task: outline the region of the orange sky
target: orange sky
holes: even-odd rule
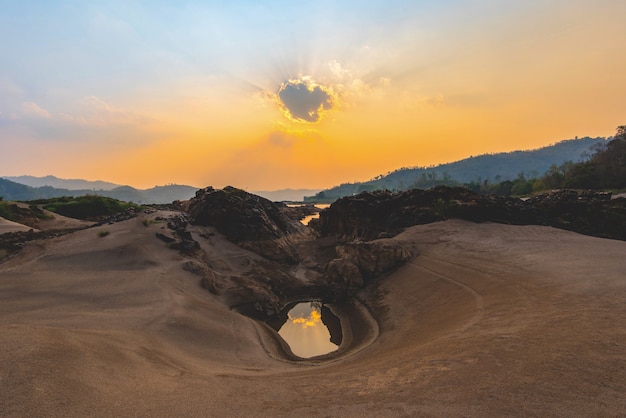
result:
[[[121,1],[84,6],[58,0],[37,9],[14,4],[0,19],[0,38],[16,40],[0,46],[7,63],[0,70],[0,175],[54,175],[64,178],[100,179],[142,188],[171,183],[221,187],[229,184],[251,190],[328,187],[344,182],[365,180],[399,167],[433,165],[483,153],[535,148],[578,136],[610,136],[626,119],[626,57],[623,53],[626,45],[626,1],[543,1],[513,2],[479,1],[447,1],[427,6],[408,1],[374,2],[360,9],[333,2],[287,6],[277,1],[261,5],[239,0],[227,6],[207,6],[202,2],[188,2],[174,8],[166,2],[139,2],[130,6]]]

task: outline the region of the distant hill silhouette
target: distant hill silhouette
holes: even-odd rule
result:
[[[182,185],[175,185],[157,186],[151,189],[141,190],[128,186],[119,186],[111,190],[95,190],[91,189],[73,190],[65,188],[58,188],[47,186],[37,187],[33,187],[17,183],[0,177],[0,196],[5,200],[27,200],[46,199],[64,196],[81,196],[92,194],[112,198],[123,201],[145,204],[170,203],[175,200],[186,200],[194,196],[198,189],[194,187]]]
[[[169,186],[159,186],[146,190],[140,190],[105,181],[92,181],[80,179],[64,179],[50,175],[42,177],[25,175],[21,176],[4,176],[0,177],[10,181],[35,188],[42,188],[48,186],[50,188],[39,190],[38,192],[22,190],[20,195],[29,196],[33,193],[43,196],[35,198],[45,198],[58,197],[62,195],[68,196],[81,195],[88,192],[115,198],[119,200],[148,203],[169,203],[174,200],[186,200],[194,196],[195,192],[198,188],[183,185]],[[252,193],[273,201],[291,201],[298,202],[303,200],[304,196],[316,194],[321,189],[281,189],[266,191],[252,191]],[[12,193],[16,193],[18,188],[12,188]],[[104,193],[109,191],[112,193]]]
[[[399,191],[414,188],[420,188],[424,189],[440,185],[456,186],[475,181],[483,182],[486,180],[491,183],[515,179],[522,173],[528,177],[539,177],[548,171],[552,165],[560,165],[568,161],[578,162],[588,160],[592,153],[592,149],[606,143],[607,138],[585,138],[565,140],[549,146],[529,151],[520,151],[474,156],[458,161],[431,167],[402,168],[365,182],[346,183],[320,192],[314,196],[306,197],[304,201],[333,201],[341,197],[357,194],[364,191],[383,190],[392,190]]]
[[[121,185],[99,180],[95,181],[91,181],[80,179],[63,179],[50,175],[42,177],[24,175],[22,176],[2,176],[6,179],[18,183],[33,187],[39,187],[48,186],[59,189],[78,190],[85,190],[89,189],[98,190],[111,190]]]

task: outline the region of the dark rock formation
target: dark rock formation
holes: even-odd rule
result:
[[[262,197],[228,186],[221,190],[210,187],[196,191],[195,197],[188,201],[185,209],[191,215],[192,223],[205,226],[213,226],[230,240],[237,243],[247,241],[271,240],[280,238],[299,230],[298,223],[283,214],[277,205]]]
[[[384,274],[393,270],[403,264],[412,257],[411,253],[392,241],[381,240],[370,242],[352,242],[337,247],[338,258],[331,260],[326,267],[326,277],[330,286],[336,289],[335,292],[339,295],[349,296],[355,293],[367,283]]]
[[[338,346],[342,344],[343,338],[343,332],[341,326],[341,321],[332,311],[328,306],[322,304],[321,309],[321,319],[322,321],[329,331],[330,337],[330,341]]]
[[[315,224],[322,235],[336,234],[348,238],[374,239],[381,236],[395,235],[408,226],[434,222],[450,218],[460,218],[475,221],[490,221],[516,223],[522,222],[526,215],[520,200],[489,195],[482,195],[463,188],[451,188],[443,186],[426,190],[415,189],[397,193],[386,191],[366,192],[355,196],[339,199],[327,209],[321,212],[319,222]]]
[[[548,225],[589,235],[615,239],[626,240],[626,198],[611,199],[611,193],[588,191],[578,193],[572,190],[556,190],[551,192],[532,197],[525,204],[531,206],[538,215],[537,223]]]
[[[154,233],[156,237],[170,246],[170,248],[177,249],[183,254],[192,255],[199,251],[200,247],[198,242],[194,240],[192,234],[187,230],[188,222],[184,213],[167,218],[167,227],[171,232],[166,231]]]
[[[245,248],[252,250],[269,259],[284,262],[296,262],[297,256],[293,249],[282,240],[291,234],[302,231],[303,227],[299,222],[285,215],[276,204],[266,199],[229,186],[221,190],[210,187],[197,191],[195,197],[188,201],[181,203],[181,208],[190,214],[192,224],[214,227],[231,241]]]
[[[357,238],[366,240],[395,235],[407,227],[446,219],[457,218],[477,222],[493,222],[523,225],[528,224],[549,225],[591,235],[620,239],[626,239],[626,199],[611,199],[609,194],[589,191],[580,193],[570,190],[560,190],[542,194],[524,201],[520,199],[479,194],[463,188],[453,188],[443,186],[423,191],[416,189],[398,193],[383,191],[361,194],[340,199],[329,208],[321,212],[319,222],[314,224],[322,236],[336,235],[348,240]]]

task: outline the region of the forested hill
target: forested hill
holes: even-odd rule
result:
[[[305,198],[305,201],[333,201],[341,197],[379,189],[396,190],[404,190],[412,188],[427,188],[439,185],[455,186],[476,181],[498,182],[517,178],[522,173],[528,177],[539,177],[548,171],[552,165],[560,165],[568,161],[578,162],[587,160],[593,152],[593,148],[598,147],[607,142],[606,138],[585,138],[565,140],[552,145],[534,150],[481,155],[454,162],[431,167],[402,168],[365,182],[347,183],[322,191],[314,196]]]

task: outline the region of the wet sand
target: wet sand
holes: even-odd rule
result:
[[[347,307],[345,313],[352,320],[352,340],[359,344],[324,362],[289,360],[270,328],[229,310],[220,298],[200,287],[198,277],[180,268],[185,259],[153,236],[159,225],[143,226],[140,218],[31,243],[0,266],[0,415],[7,417],[30,416],[511,416],[619,416],[626,406],[626,242],[589,237],[548,227],[489,224],[449,221],[410,228],[395,239],[417,254],[408,264],[361,293],[353,314]],[[235,267],[249,254],[216,238],[204,247],[209,257]],[[365,307],[375,322],[355,319]],[[100,230],[110,231],[106,237],[97,237]]]

